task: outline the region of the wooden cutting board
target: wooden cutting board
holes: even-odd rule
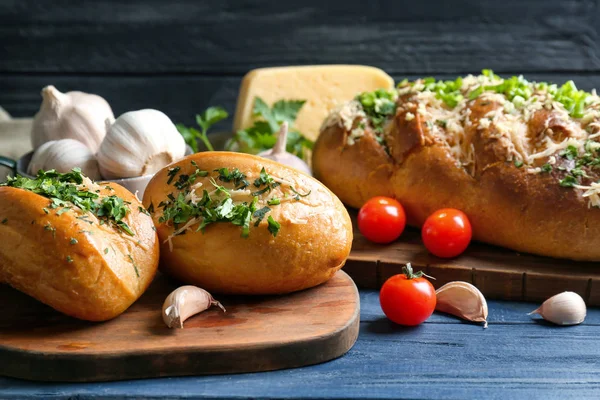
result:
[[[397,241],[388,245],[379,245],[368,241],[359,233],[355,222],[353,249],[343,270],[351,276],[359,287],[378,289],[390,276],[401,273],[405,263],[410,262],[415,270],[421,270],[437,279],[432,282],[436,288],[450,281],[458,280],[470,282],[479,288],[487,298],[539,302],[563,291],[573,291],[579,293],[589,305],[600,306],[600,263],[570,261],[519,253],[506,249],[474,242],[461,256],[453,259],[442,259],[429,254],[420,240],[420,231],[414,228],[407,228]],[[355,212],[351,211],[354,222]]]
[[[357,339],[359,327],[359,296],[355,285],[348,275],[340,271],[324,285],[284,296],[244,297],[218,297],[228,311],[224,314],[218,308],[212,308],[187,320],[184,329],[168,329],[162,321],[160,311],[166,295],[177,286],[159,274],[145,295],[118,318],[104,323],[90,323],[69,318],[6,286],[0,286],[0,303],[4,305],[0,318],[0,374],[24,379],[50,381],[100,381],[171,376],[250,372],[296,367],[323,362],[341,356],[351,348]]]

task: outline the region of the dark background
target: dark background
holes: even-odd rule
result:
[[[191,123],[195,114],[209,105],[222,105],[233,113],[241,77],[251,69],[266,66],[334,63],[365,64],[382,68],[397,80],[426,75],[449,77],[490,68],[501,74],[523,74],[532,79],[562,82],[571,78],[585,90],[600,85],[600,1],[549,0],[363,1],[201,1],[197,0],[67,1],[0,0],[0,104],[16,117],[32,116],[39,108],[41,87],[52,83],[61,91],[80,90],[99,94],[107,99],[117,115],[129,110],[149,107],[162,110],[176,122]]]

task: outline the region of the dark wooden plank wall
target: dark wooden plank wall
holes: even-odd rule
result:
[[[40,104],[39,90],[45,85],[54,84],[61,90],[82,90],[100,94],[110,102],[117,114],[133,109],[151,107],[163,110],[176,121],[191,122],[194,114],[209,105],[221,104],[233,113],[240,78],[252,68],[277,65],[343,63],[367,64],[381,67],[397,79],[426,75],[449,77],[490,67],[502,74],[524,73],[528,78],[561,81],[571,78],[584,89],[600,86],[600,67],[599,0],[472,0],[390,1],[309,0],[303,1],[163,0],[99,1],[37,0],[0,0],[0,104],[15,116],[32,116]]]

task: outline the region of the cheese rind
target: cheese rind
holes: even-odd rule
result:
[[[270,106],[278,100],[306,100],[293,127],[311,140],[315,140],[319,133],[320,126],[331,110],[353,98],[359,93],[366,91],[372,91],[380,88],[389,89],[394,87],[393,79],[383,71],[374,67],[355,65],[323,65],[319,66],[298,66],[266,68],[252,70],[244,77],[240,89],[234,123],[234,132],[253,125],[253,117],[252,112],[255,97],[260,97]]]

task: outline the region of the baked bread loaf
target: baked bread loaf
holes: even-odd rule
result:
[[[39,173],[36,179],[17,177],[0,186],[0,283],[6,283],[63,313],[81,319],[93,321],[108,320],[119,315],[141,296],[151,282],[157,270],[159,255],[158,241],[151,219],[135,196],[119,185],[112,183],[93,183],[76,170],[66,175],[51,171]]]
[[[238,153],[222,152],[206,152],[192,155],[159,171],[147,186],[143,201],[153,217],[161,243],[161,269],[188,284],[197,285],[211,292],[237,294],[280,294],[304,289],[323,283],[342,267],[350,251],[352,240],[352,224],[346,209],[336,196],[318,181],[292,168],[261,157]]]
[[[409,225],[420,226],[431,212],[444,207],[459,208],[467,214],[472,224],[474,239],[520,251],[561,258],[600,261],[600,152],[600,99],[596,94],[577,90],[572,80],[561,86],[526,81],[522,76],[503,79],[486,69],[481,76],[469,76],[452,81],[436,81],[432,78],[401,82],[396,90],[364,93],[331,113],[324,123],[313,153],[313,174],[350,206],[359,207],[372,196],[381,195],[396,197],[405,207]]]

